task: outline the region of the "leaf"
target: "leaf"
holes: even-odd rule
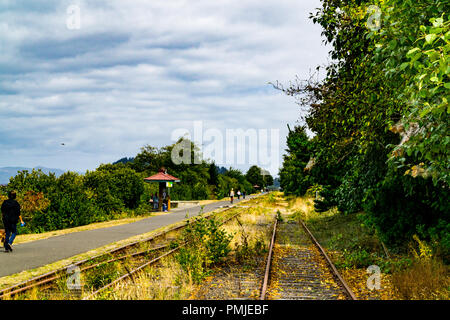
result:
[[[397,42],[395,39],[390,41],[388,46],[390,50],[396,49],[394,48],[397,46]]]
[[[405,62],[404,64],[403,62],[400,66],[400,70],[402,71],[407,68],[410,64],[409,62]]]
[[[431,44],[437,37],[437,35],[435,34],[427,34],[425,37],[426,42],[429,44]]]
[[[416,47],[416,48],[411,49],[407,52],[406,57],[410,58],[408,57],[410,57],[417,52],[419,52],[422,50],[420,49]]]
[[[438,77],[434,76],[430,78],[430,81],[433,82],[438,82],[439,81]]]
[[[434,27],[441,27],[443,24],[443,18],[436,18],[432,23]]]

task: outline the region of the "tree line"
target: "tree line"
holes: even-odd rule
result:
[[[20,171],[16,176],[12,177],[7,185],[0,188],[0,204],[4,201],[9,190],[16,190],[22,209],[22,214],[27,224],[21,232],[40,232],[56,230],[124,217],[144,214],[152,210],[149,201],[153,194],[158,192],[158,183],[145,183],[143,179],[157,173],[162,166],[172,175],[180,179],[181,183],[174,183],[170,191],[171,200],[191,200],[220,199],[228,196],[231,188],[249,194],[255,191],[253,187],[256,183],[261,188],[273,184],[273,178],[269,175],[263,175],[264,171],[256,166],[252,166],[245,174],[239,170],[230,167],[229,169],[220,168],[210,160],[193,161],[189,164],[174,164],[171,159],[172,149],[185,138],[181,138],[177,143],[160,148],[145,145],[135,157],[121,159],[112,164],[102,164],[97,169],[81,174],[69,171],[57,177],[54,173],[45,173],[40,170]],[[196,148],[194,142],[186,141],[192,144],[192,151]]]
[[[377,229],[383,240],[400,249],[415,234],[433,244],[437,254],[450,262],[449,153],[450,148],[448,91],[450,87],[449,73],[450,28],[448,5],[445,1],[429,0],[412,1],[408,0],[362,1],[338,0],[322,0],[320,8],[309,17],[313,22],[321,26],[325,42],[331,45],[330,62],[325,68],[326,74],[324,80],[318,80],[315,74],[304,80],[298,78],[287,87],[279,83],[273,84],[276,88],[296,98],[304,115],[299,125],[289,131],[287,142],[288,147],[280,174],[281,185],[287,193],[302,195],[309,189],[319,191],[320,196],[315,202],[317,210],[324,211],[334,206],[344,213],[364,212],[364,223]],[[307,128],[314,133],[311,139],[306,133]]]

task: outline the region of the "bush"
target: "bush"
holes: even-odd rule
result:
[[[339,262],[336,263],[336,266],[340,268],[366,268],[371,265],[376,264],[378,260],[378,256],[373,253],[369,253],[364,249],[359,248],[359,250],[347,251],[349,250],[344,249],[343,255]]]
[[[425,179],[421,177],[414,178],[410,176],[406,176],[397,171],[390,171],[384,180],[378,184],[377,188],[372,189],[368,192],[368,196],[364,204],[364,209],[368,213],[367,218],[381,233],[383,240],[392,245],[401,246],[410,240],[415,233],[418,233],[420,237],[426,240],[430,240],[441,241],[444,251],[448,242],[447,233],[450,221],[450,207],[448,201],[450,196],[448,188],[442,185],[435,186],[431,179]]]
[[[94,190],[97,204],[105,210],[109,211],[108,213],[122,209],[121,207],[132,209],[137,208],[140,202],[141,196],[144,191],[144,183],[142,177],[133,170],[122,164],[115,165],[102,165],[95,171],[86,173],[84,182],[86,187]]]
[[[228,255],[231,250],[229,246],[232,236],[228,234],[220,228],[218,222],[213,218],[207,219],[203,217],[199,217],[194,222],[186,227],[183,232],[183,240],[187,242],[186,246],[181,248],[176,258],[185,271],[189,273],[197,284],[208,274],[208,267],[212,264],[219,262]]]

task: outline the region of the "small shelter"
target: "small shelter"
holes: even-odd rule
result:
[[[158,207],[158,211],[162,211],[163,205],[162,207],[163,201],[167,200],[167,210],[170,210],[170,198],[168,190],[172,187],[174,182],[179,182],[181,180],[167,173],[167,171],[165,168],[161,168],[158,173],[154,175],[144,179],[145,182],[159,182],[159,187],[158,200],[159,198]]]

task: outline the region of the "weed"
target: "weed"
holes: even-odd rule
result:
[[[258,238],[252,241],[249,234],[245,229],[242,223],[238,218],[236,220],[240,228],[240,241],[235,247],[235,257],[237,262],[247,264],[253,265],[255,262],[255,256],[259,256],[263,254],[266,250],[264,242],[264,239]]]
[[[440,261],[435,258],[416,258],[410,267],[394,271],[392,275],[392,281],[397,294],[403,299],[412,300],[427,300],[442,299],[446,300],[450,299],[450,284],[448,268]]]
[[[93,268],[85,277],[85,283],[87,287],[96,290],[106,285],[114,280],[119,274],[119,262],[112,262],[114,263],[101,264]]]
[[[180,249],[176,257],[177,260],[183,268],[186,271],[191,275],[194,282],[198,283],[206,277],[209,273],[208,268],[210,265],[221,261],[223,257],[227,256],[231,250],[229,246],[232,236],[228,234],[223,230],[219,228],[219,223],[213,218],[207,219],[201,216],[194,221],[194,223],[187,225],[183,232],[183,240],[187,242],[186,246]]]
[[[280,211],[278,209],[277,212],[277,216],[276,218],[278,222],[283,222],[284,220],[282,216]]]
[[[370,253],[363,249],[359,248],[359,250],[355,251],[351,251],[344,249],[343,253],[338,261],[335,263],[338,268],[366,268],[371,265],[376,264],[378,257],[374,253]]]

